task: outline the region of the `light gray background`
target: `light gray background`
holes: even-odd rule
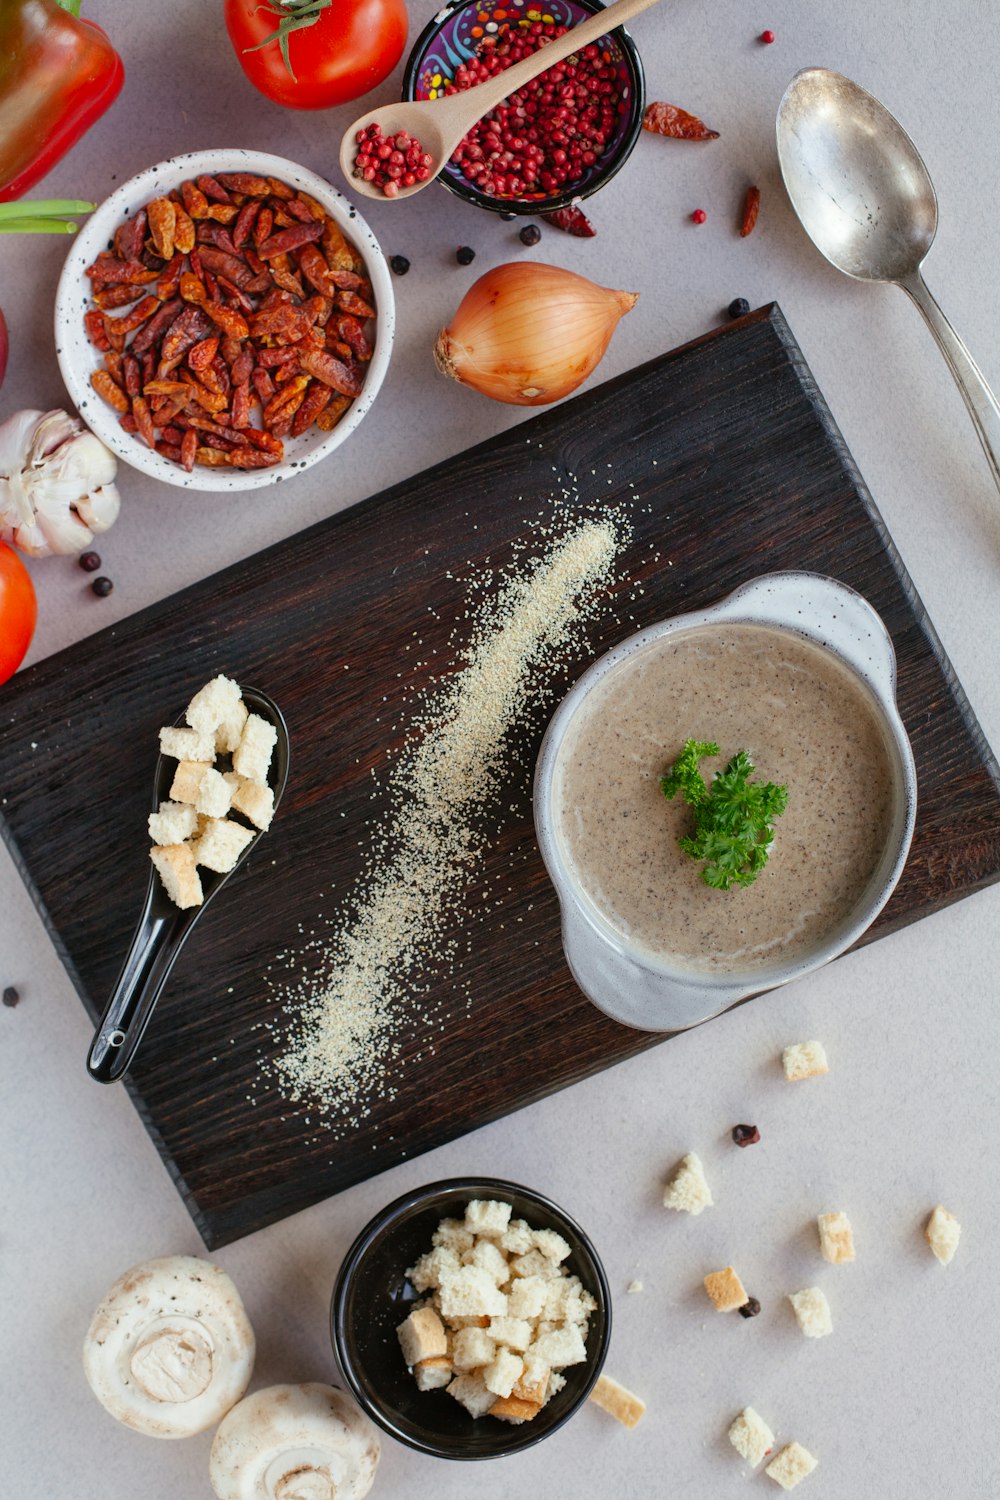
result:
[[[543,1493],[553,1500],[629,1495],[699,1500],[779,1490],[748,1473],[724,1438],[733,1413],[752,1402],[784,1441],[796,1436],[821,1459],[802,1493],[814,1500],[1000,1496],[997,1424],[996,963],[1000,892],[994,888],[789,988],[227,1249],[216,1257],[236,1278],[259,1336],[256,1384],[332,1376],[325,1315],[333,1277],[351,1236],[391,1196],[440,1175],[501,1172],[553,1195],[591,1230],[617,1296],[609,1371],[646,1397],[649,1415],[629,1434],[593,1408],[526,1456],[470,1470],[419,1457],[387,1440],[376,1492],[416,1500]],[[1000,309],[996,279],[997,13],[985,0],[809,3],[674,0],[635,22],[650,94],[700,113],[723,134],[708,147],[642,138],[629,166],[590,207],[600,237],[585,243],[546,232],[536,255],[642,294],[599,371],[606,378],[706,330],[733,296],[780,302],[884,515],[991,742],[1000,745],[997,621],[1000,506],[959,397],[918,316],[900,292],[857,286],[830,270],[806,241],[782,195],[773,142],[774,108],[798,68],[821,63],[853,76],[887,101],[918,142],[938,188],[943,224],[927,270],[932,288],[995,386],[1000,384]],[[0,853],[0,981],[21,987],[21,1007],[0,1012],[3,1214],[0,1234],[2,1490],[34,1500],[211,1500],[205,1467],[211,1436],[161,1445],[117,1427],[94,1403],[80,1373],[79,1346],[93,1306],[123,1268],[148,1256],[202,1247],[124,1092],[93,1087],[82,1068],[90,1026],[8,858]],[[33,564],[41,612],[33,661],[523,417],[432,376],[431,339],[478,271],[521,252],[511,228],[432,188],[413,204],[374,207],[369,217],[387,252],[408,254],[414,269],[398,283],[398,342],[385,388],[359,431],[335,458],[272,494],[204,499],[121,470],[122,518],[99,546],[116,592],[98,602],[70,560]],[[271,107],[246,85],[223,30],[219,5],[189,0],[153,5],[93,0],[87,10],[120,44],[128,76],[124,95],[42,188],[97,199],[143,167],[177,151],[238,144],[282,153],[338,181],[336,143],[353,110],[302,116]],[[0,412],[63,402],[49,328],[54,289],[65,247],[57,239],[0,242],[0,298],[10,325],[13,354]],[[718,1206],[693,1221],[658,1206],[663,1174],[689,1148],[701,1152]],[[703,1272],[732,1260],[765,1309],[754,1323],[715,1315],[699,1287]],[[811,1224],[819,1210],[848,1211],[859,1243],[857,1264],[834,1269],[820,1261]],[[819,1343],[801,1338],[782,1295],[814,1281],[827,1289],[836,1331]],[[938,1267],[919,1238],[925,1213],[940,1199],[962,1220],[965,1237],[952,1267]],[[815,1035],[828,1046],[831,1075],[792,1087],[779,1074],[781,1046]],[[760,227],[744,242],[733,228],[746,180],[762,186]],[[762,1144],[737,1152],[727,1130],[742,1118],[760,1123]],[[480,252],[468,271],[452,261],[461,242]],[[433,9],[421,0],[411,6],[413,36]],[[778,34],[768,49],[753,40],[765,25]],[[686,218],[700,205],[710,217],[697,229]]]

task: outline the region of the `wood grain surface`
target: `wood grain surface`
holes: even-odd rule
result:
[[[915,837],[901,883],[867,940],[896,929],[1000,878],[1000,774],[866,489],[778,309],[772,305],[628,373],[231,568],[20,674],[0,692],[1,827],[91,1018],[99,1014],[125,954],[146,886],[148,808],[159,724],[172,722],[195,690],[219,670],[270,693],[282,706],[292,734],[292,774],[278,820],[193,935],[159,1004],[128,1089],[207,1245],[217,1247],[663,1039],[620,1028],[586,1002],[570,978],[560,949],[557,905],[533,843],[529,772],[547,715],[588,660],[640,627],[685,609],[705,606],[755,575],[781,568],[814,568],[861,590],[887,622],[899,659],[899,703],[916,755],[920,794]],[[467,609],[468,581],[485,562],[501,570],[521,544],[527,557],[539,554],[538,517],[566,489],[560,523],[612,501],[627,509],[633,530],[620,581],[564,667],[538,680],[535,718],[490,817],[495,835],[454,920],[463,958],[416,976],[400,1025],[393,1097],[373,1092],[356,1124],[283,1098],[267,1065],[290,1025],[280,985],[310,972],[305,939],[322,931],[363,867],[369,821],[385,811],[385,773],[420,691],[452,666]]]

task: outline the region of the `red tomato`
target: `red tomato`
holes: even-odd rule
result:
[[[271,101],[296,109],[323,109],[351,101],[377,87],[395,67],[405,46],[408,20],[404,0],[336,0],[324,7],[311,0],[225,0],[225,23],[242,69],[252,84]],[[277,29],[282,18],[304,13],[317,15],[314,23],[288,32],[287,41],[291,72],[285,65],[277,39],[252,51]]]
[[[24,657],[33,636],[37,615],[36,597],[29,573],[15,552],[0,542],[0,683],[7,681],[14,673]]]

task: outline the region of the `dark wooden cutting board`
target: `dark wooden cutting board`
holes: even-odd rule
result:
[[[757,573],[803,567],[834,575],[863,592],[885,619],[899,656],[899,702],[916,754],[920,793],[915,839],[901,883],[868,938],[892,931],[1000,878],[1000,773],[864,485],[779,310],[771,306],[618,378],[243,562],[20,674],[0,692],[1,827],[91,1017],[97,1016],[114,981],[142,901],[147,869],[145,826],[159,724],[173,720],[196,688],[220,670],[271,693],[285,710],[293,745],[290,787],[272,831],[214,904],[180,959],[127,1086],[207,1245],[219,1246],[659,1041],[611,1023],[580,996],[561,956],[557,906],[533,842],[528,772],[511,773],[484,869],[472,877],[460,984],[445,964],[430,980],[440,1030],[431,1049],[419,1019],[428,1002],[417,995],[390,1099],[372,1097],[356,1127],[283,1099],[261,1066],[289,1023],[265,974],[282,975],[281,953],[294,950],[361,870],[366,820],[380,811],[370,772],[382,772],[424,671],[440,676],[476,560],[504,564],[519,538],[531,539],[531,520],[570,473],[585,504],[627,501],[635,536],[623,561],[631,576],[588,632],[591,653],[607,648],[641,625],[711,602]],[[590,656],[583,650],[541,688],[546,712]],[[416,630],[424,643],[422,670],[406,652]],[[530,766],[541,730],[527,734],[522,761]]]

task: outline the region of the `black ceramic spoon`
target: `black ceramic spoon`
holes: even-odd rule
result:
[[[87,1060],[88,1073],[99,1082],[111,1083],[122,1078],[132,1063],[155,1006],[178,955],[196,923],[233,871],[221,874],[205,869],[200,870],[204,899],[200,906],[180,910],[169,898],[155,868],[151,867],[144,907],[126,960],[96,1031]],[[276,813],[289,770],[289,739],[286,723],[276,704],[260,690],[244,689],[241,696],[249,709],[275,726],[278,734],[269,774]],[[174,758],[159,756],[154,783],[153,811],[169,797],[169,789],[178,764]],[[263,832],[258,829],[237,860],[235,871],[257,846]]]

